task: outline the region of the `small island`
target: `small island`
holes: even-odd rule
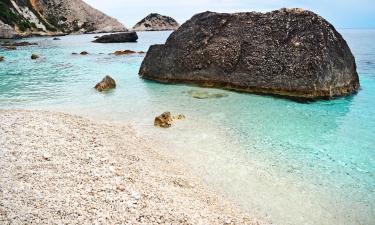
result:
[[[180,27],[179,26],[178,22],[174,19],[168,16],[164,16],[156,13],[151,13],[146,17],[136,24],[133,28],[134,31],[157,31],[172,30],[176,30]]]

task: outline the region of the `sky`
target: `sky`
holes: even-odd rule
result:
[[[194,14],[206,11],[227,12],[237,12],[260,11],[265,12],[285,7],[290,8],[298,7],[310,10],[322,16],[330,22],[337,28],[375,28],[375,0],[83,0],[92,6],[117,19],[121,22],[129,29],[136,23],[150,13],[154,12],[173,17],[181,24],[193,16]]]

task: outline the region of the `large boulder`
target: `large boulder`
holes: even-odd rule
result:
[[[354,58],[346,42],[329,22],[312,12],[301,9],[282,9],[266,13],[259,13],[255,12],[230,14],[207,12],[196,15],[184,24],[176,31],[172,33],[164,45],[155,45],[151,46],[143,62],[139,73],[142,78],[167,83],[176,83],[180,82],[197,84],[204,86],[211,86],[248,92],[312,99],[317,98],[328,98],[349,94],[358,90],[360,85]]]
[[[133,28],[133,30],[138,31],[157,31],[170,30],[174,30],[178,29],[179,25],[177,21],[174,19],[168,16],[161,15],[156,13],[152,13],[137,23]]]
[[[93,41],[93,42],[100,43],[113,43],[132,42],[136,42],[138,38],[137,33],[135,32],[125,32],[121,33],[116,33],[102,36]]]

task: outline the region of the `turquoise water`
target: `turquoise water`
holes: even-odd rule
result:
[[[20,108],[45,109],[70,112],[101,119],[132,124],[140,134],[157,140],[163,151],[182,159],[193,171],[201,176],[215,189],[241,205],[251,213],[277,224],[360,224],[371,225],[375,223],[375,46],[375,30],[340,30],[356,57],[361,83],[361,91],[356,95],[329,101],[319,101],[304,104],[278,98],[181,85],[164,85],[139,79],[137,74],[144,55],[119,56],[109,55],[112,51],[129,49],[146,52],[150,44],[163,43],[170,33],[166,32],[139,33],[139,42],[123,44],[102,44],[90,43],[94,35],[66,36],[55,42],[50,38],[32,38],[27,41],[38,42],[38,46],[21,47],[16,51],[0,51],[0,55],[6,56],[6,61],[0,64],[0,108]],[[153,117],[165,111],[186,114],[187,120],[176,123],[172,129],[162,130],[153,127]],[[106,93],[97,93],[92,87],[108,73],[119,83],[117,89]],[[197,99],[188,94],[192,91],[224,94],[223,98]],[[41,59],[37,61],[30,60],[31,53],[41,54]],[[85,50],[89,52],[89,56],[71,55],[72,52],[80,52]]]

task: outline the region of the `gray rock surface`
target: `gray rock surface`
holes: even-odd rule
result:
[[[83,33],[90,33],[113,32],[122,32],[127,30],[120,22],[113,18],[92,7],[83,1],[81,0],[53,0],[43,1],[39,0],[36,6],[44,17],[49,21],[56,27],[66,33],[78,32]]]
[[[146,17],[136,24],[133,28],[133,30],[138,31],[153,31],[172,30],[177,30],[179,26],[178,22],[174,19],[168,16],[164,16],[156,13],[151,13]]]
[[[102,36],[93,41],[93,42],[100,43],[115,43],[132,42],[136,42],[138,39],[137,33],[135,32],[125,32],[121,33],[116,33]]]
[[[312,12],[301,9],[282,9],[266,13],[259,13],[255,12],[230,14],[207,12],[196,15],[184,24],[176,31],[172,33],[165,44],[151,46],[143,62],[139,73],[142,78],[167,83],[189,83],[255,93],[268,94],[310,99],[321,98],[330,98],[356,92],[360,86],[354,57],[345,41],[332,25],[321,17]]]
[[[0,38],[26,37],[34,35],[60,35],[66,33],[90,33],[113,32],[122,32],[127,30],[121,23],[116,20],[93,8],[83,1],[81,0],[3,0],[1,5],[0,22]]]
[[[14,38],[16,33],[14,29],[10,26],[4,23],[0,20],[0,38],[3,39],[9,39]]]

